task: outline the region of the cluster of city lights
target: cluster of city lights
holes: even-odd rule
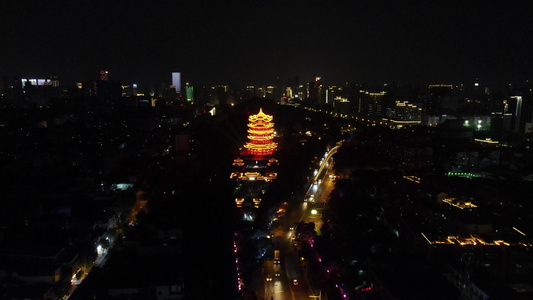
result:
[[[231,179],[235,179],[245,181],[263,181],[268,182],[273,180],[277,178],[277,173],[273,172],[268,172],[264,174],[262,174],[259,172],[243,172],[245,173],[237,172],[232,172],[230,176]]]
[[[421,233],[427,242],[432,245],[441,245],[445,244],[450,245],[469,246],[517,246],[532,247],[533,244],[523,241],[515,243],[502,240],[485,241],[480,237],[475,235],[465,236],[447,236],[447,237],[434,240],[430,240],[424,233]]]
[[[447,198],[442,200],[443,202],[458,208],[461,209],[469,209],[478,207],[478,206],[469,201],[462,201],[458,200],[455,198]]]
[[[447,172],[446,175],[450,177],[452,176],[461,177],[472,178],[479,177],[481,176],[472,173],[464,172]]]
[[[403,176],[403,178],[416,183],[421,183],[421,178],[416,176]]]

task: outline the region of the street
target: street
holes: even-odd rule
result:
[[[308,223],[314,222],[316,231],[320,236],[320,227],[322,226],[321,211],[331,191],[334,187],[334,179],[331,175],[333,171],[333,162],[332,157],[339,147],[340,143],[325,154],[314,177],[309,183],[309,187],[303,199],[298,199],[297,203],[290,203],[290,213],[280,218],[277,222],[277,227],[272,229],[270,233],[274,240],[274,248],[280,252],[280,264],[275,264],[273,260],[268,260],[263,263],[260,274],[254,277],[254,284],[258,299],[282,300],[287,299],[298,300],[309,299],[327,299],[326,295],[316,288],[312,287],[308,279],[307,268],[307,261],[298,255],[300,244],[294,225],[300,222]]]

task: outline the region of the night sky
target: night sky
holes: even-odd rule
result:
[[[320,75],[326,84],[337,84],[345,81],[374,82],[461,83],[478,79],[487,83],[523,82],[533,77],[533,4],[529,1],[247,1],[109,1],[4,1],[0,8],[0,75],[43,78],[56,74],[64,84],[97,78],[99,69],[109,69],[111,80],[148,85],[170,84],[170,72],[181,71],[184,80],[196,84],[285,84],[288,78],[299,75],[302,83]]]

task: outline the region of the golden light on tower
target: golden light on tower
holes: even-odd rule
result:
[[[258,209],[262,201],[261,197],[265,190],[268,184],[277,178],[276,166],[278,165],[278,160],[272,156],[277,148],[277,143],[273,142],[275,135],[273,119],[273,115],[267,115],[260,109],[258,113],[247,117],[249,118],[247,133],[248,140],[241,150],[240,154],[233,162],[233,171],[230,176],[231,179],[240,182],[239,186],[235,192],[235,202],[238,209],[243,209],[243,218],[248,221],[252,220],[255,213],[249,211],[251,208]]]
[[[267,156],[271,155],[275,152],[278,144],[273,142],[274,134],[274,124],[272,121],[273,117],[262,112],[261,107],[259,113],[255,115],[251,115],[249,118],[248,131],[248,137],[249,141],[244,146],[247,150],[248,154],[255,156]]]

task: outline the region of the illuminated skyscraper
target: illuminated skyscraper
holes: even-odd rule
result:
[[[179,72],[173,72],[172,75],[172,84],[175,88],[177,93],[181,93],[181,73]]]
[[[194,100],[194,90],[193,86],[189,85],[189,83],[187,82],[185,87],[186,93],[186,100],[189,102],[193,102]]]

